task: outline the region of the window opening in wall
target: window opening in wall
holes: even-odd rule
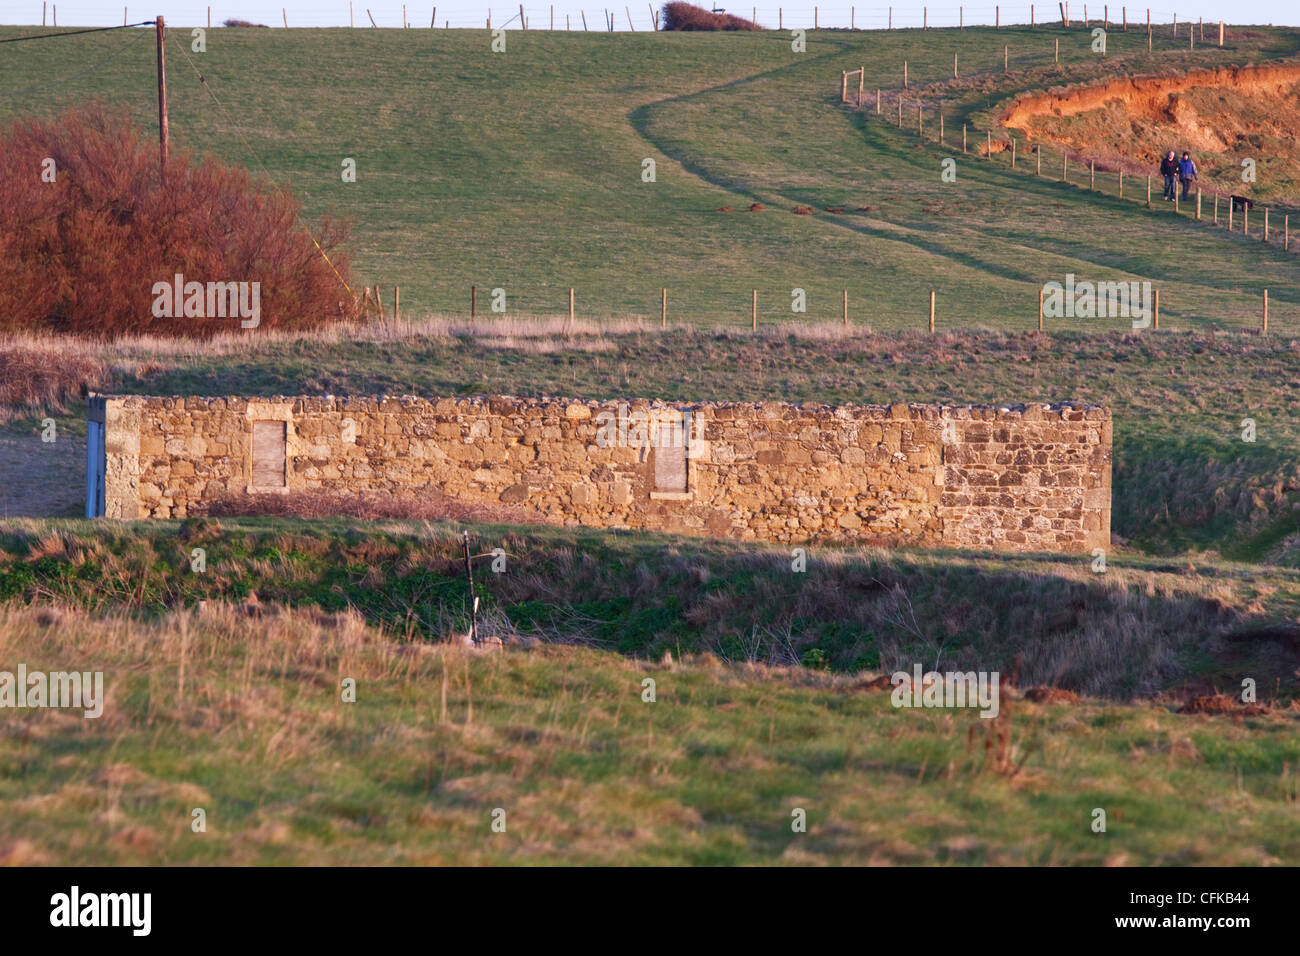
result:
[[[252,486],[257,489],[277,489],[286,487],[286,423],[282,421],[254,421],[253,426]]]

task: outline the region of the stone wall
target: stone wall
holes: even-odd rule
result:
[[[461,502],[522,508],[561,524],[644,529],[781,542],[833,538],[865,542],[1012,550],[1085,551],[1109,545],[1112,429],[1109,410],[1094,406],[1038,404],[996,407],[709,403],[674,406],[642,400],[620,403],[499,397],[461,399],[301,397],[297,398],[94,397],[90,415],[105,422],[105,514],[112,518],[181,517],[202,512],[211,501],[259,492],[404,492],[431,488]],[[259,468],[254,470],[254,422],[259,424]],[[282,435],[284,467],[272,460]]]

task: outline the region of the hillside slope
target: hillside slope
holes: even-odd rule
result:
[[[406,311],[458,314],[467,309],[470,287],[505,289],[508,313],[559,313],[574,286],[579,314],[598,317],[657,316],[661,289],[668,288],[670,318],[708,323],[748,322],[751,290],[759,290],[760,320],[790,319],[792,288],[807,290],[809,317],[839,318],[842,290],[849,290],[851,319],[877,328],[914,327],[935,288],[941,325],[1023,328],[1034,320],[1038,287],[1069,272],[1099,278],[1149,278],[1162,288],[1162,317],[1167,324],[1254,325],[1260,288],[1273,290],[1275,322],[1300,321],[1295,256],[1188,222],[962,156],[955,185],[939,181],[941,151],[837,101],[840,71],[866,64],[866,89],[898,87],[905,58],[913,88],[939,82],[951,74],[954,51],[973,86],[968,111],[1050,76],[1052,43],[1060,41],[1063,76],[1099,76],[1116,68],[1278,57],[1300,48],[1295,31],[1265,31],[1229,50],[1179,51],[1163,37],[1150,57],[1137,34],[1115,36],[1110,59],[1098,64],[1086,31],[1039,28],[811,33],[803,54],[782,34],[509,33],[507,53],[492,54],[487,31],[212,30],[204,54],[190,52],[183,29],[169,39],[171,132],[175,144],[262,168],[305,199],[310,216],[333,210],[352,221],[359,280],[400,286]],[[94,95],[127,107],[145,128],[156,127],[153,53],[144,30],[8,45],[0,94],[0,120],[30,111],[47,114]],[[1003,45],[1011,49],[1009,85],[999,80]],[[356,159],[357,182],[342,182],[342,162]],[[656,161],[655,183],[641,179],[646,158]],[[1172,241],[1183,251],[1177,261],[1157,253]],[[791,216],[795,204],[813,206],[814,216]]]

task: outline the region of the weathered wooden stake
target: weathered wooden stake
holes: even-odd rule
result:
[[[752,290],[751,313],[751,329],[756,331],[757,317],[757,289]]]
[[[1090,191],[1095,190],[1095,160],[1090,160]]]
[[[471,320],[476,316],[476,285],[471,285]]]
[[[400,317],[400,287],[397,285],[394,286],[394,303],[393,316],[395,323]]]
[[[846,288],[843,292],[843,298],[842,319],[844,328],[848,328],[848,294]]]
[[[1159,328],[1160,296],[1159,289],[1155,289],[1153,296],[1153,328],[1158,331]]]
[[[661,329],[666,329],[667,292],[666,288],[661,288]]]
[[[572,328],[575,317],[575,301],[574,288],[570,286],[568,297],[568,323],[571,330]]]
[[[1151,177],[1148,173],[1146,184],[1146,205],[1149,209],[1151,205]]]
[[[1262,331],[1262,334],[1268,334],[1269,302],[1268,290],[1264,288],[1263,293]]]
[[[1038,293],[1038,322],[1037,327],[1039,332],[1043,332],[1043,301],[1044,295],[1041,286]]]
[[[935,330],[935,291],[931,289],[929,299],[929,331],[932,335]]]
[[[1269,208],[1266,206],[1264,217],[1263,232],[1262,241],[1267,242],[1269,234]]]
[[[1197,221],[1201,221],[1202,216],[1201,212],[1202,196],[1201,191],[1198,186],[1196,202],[1196,212],[1195,217]]]

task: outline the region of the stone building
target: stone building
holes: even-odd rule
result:
[[[1033,404],[995,407],[718,403],[602,402],[501,396],[431,399],[412,397],[160,397],[91,396],[87,515],[124,519],[199,515],[211,502],[259,493],[383,491],[396,494],[432,489],[466,504],[508,504],[560,524],[641,529],[778,542],[826,539],[963,548],[1078,552],[1109,546],[1112,424],[1109,411],[1098,406]]]

